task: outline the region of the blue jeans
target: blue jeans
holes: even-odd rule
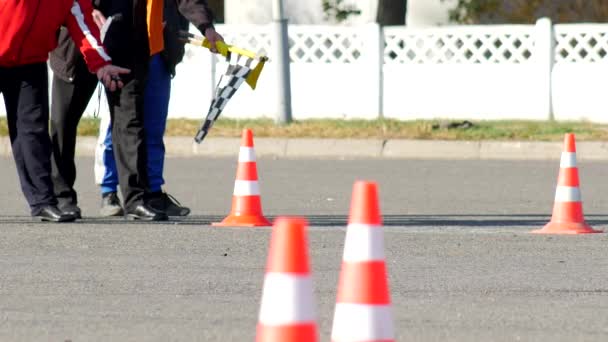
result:
[[[171,87],[171,76],[160,53],[150,57],[148,76],[146,83],[144,98],[144,127],[147,152],[147,167],[150,191],[154,192],[161,191],[164,182],[163,175],[165,152],[163,138],[166,126]],[[102,194],[116,192],[119,181],[112,147],[111,122],[102,119],[98,148],[96,155],[96,178],[101,187]]]

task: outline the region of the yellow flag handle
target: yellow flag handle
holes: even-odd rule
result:
[[[259,62],[247,78],[246,83],[253,89],[255,89],[257,85],[257,81],[261,73],[265,63],[269,59],[264,55],[259,55],[251,51],[231,45],[229,45],[222,41],[216,41],[216,48],[218,53],[225,57],[227,56],[229,52],[238,54],[250,58],[259,60]],[[180,36],[189,43],[211,49],[211,44],[207,39],[189,32],[180,31]]]
[[[267,60],[267,56],[259,56],[255,53],[251,51],[238,47],[231,45],[229,45],[222,41],[216,41],[216,47],[219,53],[223,56],[227,56],[228,52],[236,53],[250,58],[257,59]],[[202,46],[208,49],[212,48],[211,47],[211,43],[204,37],[193,34],[189,32],[184,32],[182,31],[181,35],[186,35],[189,42]]]
[[[235,46],[229,45],[221,41],[216,41],[216,47],[218,52],[224,56],[226,56],[228,52],[233,52],[247,57],[256,59],[261,57],[252,52]],[[202,46],[210,49],[212,44],[206,39],[203,40]]]

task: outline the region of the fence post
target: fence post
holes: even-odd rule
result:
[[[291,88],[290,65],[288,27],[288,20],[285,16],[283,0],[274,0],[272,9],[273,13],[273,25],[274,51],[273,58],[276,65],[278,92],[277,115],[275,119],[275,123],[280,125],[289,124],[292,120]]]
[[[211,86],[211,98],[212,100],[215,96],[217,84],[217,74],[216,76],[218,59],[215,54],[211,54],[210,59],[210,70],[211,78],[210,76]]]
[[[383,118],[383,92],[384,84],[383,77],[384,55],[384,35],[382,27],[376,23],[370,23],[364,26],[363,43],[364,49],[362,58],[364,65],[364,70],[369,70],[369,72],[364,72],[367,76],[365,81],[369,81],[369,95],[374,103],[373,107],[378,118]]]
[[[555,48],[555,39],[553,25],[550,18],[541,18],[537,20],[535,27],[535,40],[536,44],[534,53],[536,57],[536,62],[539,68],[541,84],[543,86],[544,92],[542,95],[543,107],[549,120],[554,120],[554,117],[552,101],[552,73],[554,64]]]

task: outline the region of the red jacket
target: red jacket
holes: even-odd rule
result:
[[[1,0],[0,5],[0,67],[11,67],[47,61],[49,52],[57,46],[57,34],[60,26],[65,25],[76,44],[84,56],[90,71],[95,72],[101,67],[110,63],[110,58],[100,43],[99,30],[91,16],[92,7],[91,0]]]

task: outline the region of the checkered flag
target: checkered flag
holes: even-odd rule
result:
[[[226,71],[221,77],[219,81],[206,118],[200,128],[195,137],[195,141],[200,144],[207,134],[225,107],[228,101],[230,100],[242,83],[244,83],[252,71],[257,65],[259,60],[235,53],[228,52],[226,59],[229,65]]]
[[[264,66],[268,59],[265,55],[258,54],[235,46],[226,44],[222,41],[216,41],[214,51],[225,57],[229,65],[226,71],[221,77],[219,81],[207,115],[195,137],[195,141],[200,144],[207,134],[225,107],[228,101],[234,94],[243,82],[247,83],[255,91],[257,82]],[[205,37],[196,35],[186,31],[178,31],[178,38],[183,41],[191,44],[211,49],[212,45]]]

